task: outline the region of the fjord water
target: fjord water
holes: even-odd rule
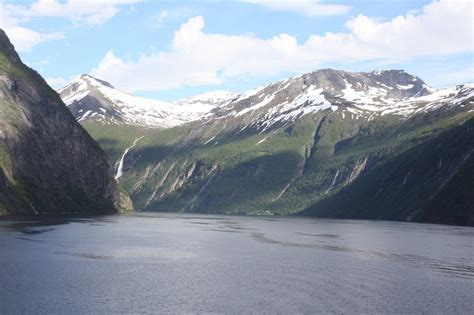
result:
[[[0,221],[0,314],[27,313],[207,313],[211,312],[224,313],[381,313],[468,313],[474,309],[474,228],[410,223],[290,218],[214,216],[174,214],[138,214],[129,216],[108,216],[89,218],[61,218]]]

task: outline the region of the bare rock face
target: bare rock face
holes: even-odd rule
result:
[[[38,73],[24,65],[4,32],[0,29],[0,214],[39,213],[115,213],[133,210],[129,198],[119,191],[107,158],[104,152],[75,120],[55,91],[51,89]]]

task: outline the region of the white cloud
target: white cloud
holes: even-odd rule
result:
[[[13,26],[5,28],[7,34],[14,45],[16,50],[21,51],[25,51],[29,50],[34,46],[40,43],[55,40],[62,39],[66,36],[62,32],[46,33],[42,33],[34,31],[30,29],[18,26]]]
[[[27,14],[31,16],[56,17],[68,19],[79,25],[98,25],[102,24],[111,18],[119,12],[118,6],[124,4],[130,4],[139,2],[139,0],[69,0],[63,3],[56,0],[38,0],[31,5]]]
[[[40,43],[64,38],[64,33],[61,32],[45,33],[38,32],[28,28],[21,26],[21,23],[28,21],[28,18],[25,14],[24,8],[20,6],[8,5],[0,0],[0,28],[4,29],[17,50],[21,51],[25,51]]]
[[[0,0],[0,28],[4,29],[18,51],[23,51],[28,50],[39,43],[66,38],[63,32],[42,33],[28,28],[21,25],[33,19],[40,17],[52,17],[68,19],[76,25],[86,25],[90,26],[102,24],[118,13],[120,5],[136,3],[141,0],[69,0],[65,2],[60,2],[57,0],[38,0],[32,3],[30,6],[9,4],[2,0]]]
[[[166,22],[184,19],[196,15],[195,10],[192,9],[188,7],[176,7],[178,8],[168,9],[163,9],[158,12],[159,13],[155,15],[151,18],[153,26],[159,28],[163,26]]]
[[[287,34],[280,34],[268,39],[259,38],[253,35],[238,35],[210,34],[203,31],[205,25],[204,18],[199,16],[190,19],[176,31],[169,49],[148,55],[143,55],[136,60],[123,60],[111,51],[107,53],[97,67],[92,70],[92,74],[109,81],[119,87],[128,91],[156,91],[185,86],[194,86],[220,83],[230,78],[266,75],[272,75],[287,72],[297,73],[310,71],[327,62],[347,63],[371,60],[390,63],[430,56],[439,56],[474,51],[472,24],[472,4],[465,2],[442,1],[430,3],[419,12],[396,17],[391,20],[382,22],[366,16],[360,15],[349,20],[346,25],[349,32],[343,33],[331,33],[310,36],[306,42],[298,43],[295,37]]]
[[[294,12],[306,16],[314,17],[317,16],[338,15],[347,13],[350,9],[350,7],[345,5],[335,4],[325,4],[318,0],[242,0],[242,2],[254,4],[259,5],[271,10],[280,11],[285,11]]]

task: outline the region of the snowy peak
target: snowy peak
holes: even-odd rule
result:
[[[88,75],[83,75],[59,91],[62,98],[77,120],[82,121],[93,119],[105,123],[121,123],[156,128],[168,128],[199,120],[207,122],[224,119],[240,126],[264,129],[277,125],[290,123],[307,114],[325,110],[341,110],[350,115],[372,119],[378,115],[396,115],[406,117],[414,114],[448,105],[455,105],[472,99],[473,85],[465,85],[451,89],[437,90],[430,87],[421,79],[402,70],[378,70],[370,72],[351,72],[329,69],[324,69],[275,82],[240,94],[224,91],[215,91],[178,100],[172,103],[141,98],[117,90],[109,83]]]
[[[239,119],[243,129],[250,127],[261,130],[265,130],[273,126],[290,123],[307,114],[325,110],[334,110],[346,111],[350,115],[372,119],[376,116],[390,114],[406,117],[419,112],[426,106],[433,109],[442,106],[459,104],[455,91],[439,91],[430,87],[422,80],[401,70],[380,70],[366,73],[362,72],[357,73],[328,69],[325,69],[280,81],[247,92],[240,95],[229,104],[215,113],[219,119],[228,119],[232,117]],[[464,89],[460,100],[464,101],[470,98],[469,86]]]
[[[174,104],[178,105],[187,106],[207,106],[218,107],[223,106],[229,103],[239,95],[239,94],[227,91],[218,90],[186,98],[175,101]]]
[[[105,86],[110,88],[114,88],[110,83],[99,79],[87,74],[82,74],[79,78],[87,82],[90,86],[97,87]]]
[[[427,84],[417,77],[407,73],[402,70],[379,70],[367,73],[365,72],[351,72],[329,69],[323,69],[301,76],[306,85],[314,85],[325,90],[336,92],[343,92],[346,90],[353,90],[359,93],[363,93],[369,96],[374,95],[382,98],[395,99],[402,99],[415,96],[428,94]]]
[[[81,76],[57,91],[63,97],[63,101],[69,97],[71,98],[78,95],[82,93],[90,92],[92,90],[96,90],[102,87],[105,87],[113,89],[115,88],[109,83],[105,81],[96,78],[87,74],[82,74]],[[69,104],[65,101],[66,105]]]
[[[188,106],[184,107],[170,103],[138,97],[115,89],[110,83],[93,77],[89,75],[81,75],[80,77],[58,91],[64,102],[77,120],[81,122],[87,120],[92,120],[99,121],[106,124],[124,124],[137,125],[152,128],[167,128],[176,126],[199,119],[208,112],[211,108],[210,106]]]

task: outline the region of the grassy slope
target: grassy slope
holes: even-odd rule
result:
[[[472,186],[472,155],[469,159],[474,147],[472,131],[474,127],[474,119],[472,118],[453,128],[442,128],[443,122],[434,126],[441,128],[425,141],[418,142],[405,150],[392,150],[384,162],[374,168],[369,173],[330,197],[316,203],[305,210],[303,214],[332,217],[403,220],[408,219],[425,222],[436,222],[472,225],[474,216],[472,204],[474,193]],[[414,130],[416,136],[426,137],[427,127]]]
[[[132,193],[136,208],[159,211],[186,211],[216,213],[288,214],[304,210],[326,198],[340,196],[339,192],[346,184],[348,179],[356,164],[367,158],[367,167],[361,178],[365,178],[370,170],[383,169],[385,163],[396,159],[430,141],[466,120],[473,113],[434,113],[402,122],[397,117],[389,116],[378,118],[370,122],[354,119],[346,114],[344,120],[340,111],[307,115],[291,126],[261,134],[250,131],[236,134],[234,130],[223,130],[217,137],[208,143],[204,144],[221,126],[214,126],[215,130],[193,134],[198,126],[179,127],[166,130],[147,130],[131,127],[85,126],[115,161],[137,136],[145,135],[130,155],[129,162],[134,166],[127,171],[124,180],[125,188]],[[338,170],[343,176],[328,191]],[[410,194],[417,194],[419,189],[413,186]],[[402,158],[407,166],[414,161]],[[386,216],[400,220],[406,213],[401,216]],[[305,214],[316,214],[317,211],[307,210]],[[413,209],[406,207],[407,217]],[[149,201],[154,194],[160,196]],[[110,133],[110,128],[114,129],[114,134]],[[374,217],[374,212],[366,217]]]

